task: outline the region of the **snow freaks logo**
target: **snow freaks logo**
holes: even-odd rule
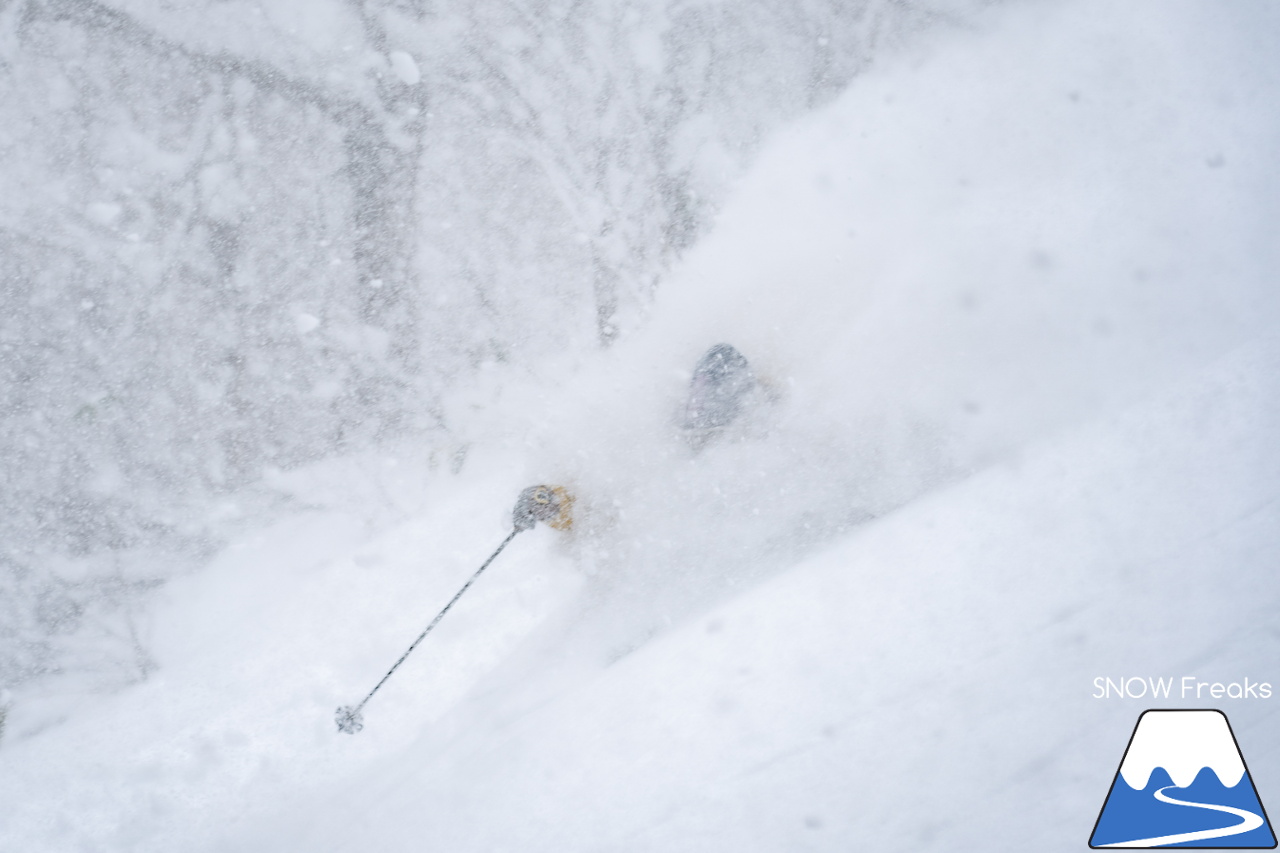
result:
[[[1147,710],[1140,716],[1094,828],[1089,844],[1091,848],[1207,847],[1241,849],[1276,848],[1277,841],[1225,714],[1217,710]]]

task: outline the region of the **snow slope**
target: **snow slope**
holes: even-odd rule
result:
[[[1139,704],[1090,699],[1096,675],[1183,675],[1277,681],[1274,558],[1280,550],[1275,254],[1278,67],[1270,52],[1280,21],[1267,4],[1077,3],[1020,6],[860,78],[839,102],[774,139],[710,235],[666,284],[644,328],[591,361],[494,367],[452,405],[473,446],[457,474],[408,446],[278,476],[270,486],[311,507],[229,548],[206,571],[171,586],[151,634],[161,669],[147,682],[49,729],[6,742],[0,764],[0,848],[18,850],[615,850],[1080,849],[1105,795]],[[350,739],[333,732],[332,708],[358,700],[509,528],[508,509],[523,484],[567,481],[581,495],[582,519],[571,537],[543,529],[521,536],[369,705],[364,733]],[[739,345],[768,383],[767,398],[733,436],[695,457],[672,436],[672,418],[694,359],[718,339]],[[1280,768],[1273,704],[1256,700],[1227,708],[1265,803]]]
[[[835,850],[868,847],[907,850],[1003,849],[1074,850],[1084,846],[1141,704],[1104,707],[1090,696],[1096,674],[1147,671],[1274,675],[1276,587],[1268,580],[1279,545],[1280,460],[1265,435],[1280,425],[1271,379],[1280,367],[1280,349],[1240,351],[1139,406],[1029,449],[1026,455],[929,496],[814,555],[784,574],[680,626],[574,689],[541,704],[494,714],[511,697],[482,690],[398,753],[341,782],[285,820],[267,819],[215,850],[445,850]],[[1266,798],[1280,774],[1274,709],[1228,707]],[[502,679],[508,689],[531,672],[511,666]]]

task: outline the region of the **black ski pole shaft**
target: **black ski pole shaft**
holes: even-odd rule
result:
[[[342,717],[358,725],[358,716],[363,707],[390,677],[409,655],[432,630],[475,581],[521,530],[518,526],[506,537],[498,547],[473,574],[407,649],[390,669],[361,702],[353,708],[339,709],[339,727],[343,728]]]

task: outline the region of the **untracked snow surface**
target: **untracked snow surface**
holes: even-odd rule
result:
[[[472,448],[456,471],[405,445],[275,475],[267,484],[309,507],[236,542],[199,573],[168,585],[147,633],[159,667],[147,681],[35,731],[15,708],[0,756],[0,849],[19,851],[517,851],[1082,850],[1139,711],[1158,702],[1091,699],[1095,676],[1156,675],[1279,682],[1280,362],[1278,275],[1280,16],[1271,3],[1014,4],[970,30],[939,35],[859,76],[836,103],[773,138],[708,235],[664,284],[641,326],[593,359],[494,367],[451,404]],[[542,527],[519,536],[365,709],[366,730],[351,738],[333,730],[334,708],[357,702],[509,530],[509,509],[522,486],[564,482],[578,494],[578,522],[568,535]],[[750,359],[762,386],[747,417],[698,454],[681,443],[674,425],[693,363],[709,344],[730,341]],[[1280,798],[1280,717],[1275,700],[1222,700],[1264,803]]]

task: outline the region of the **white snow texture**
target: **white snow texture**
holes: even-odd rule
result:
[[[460,282],[425,291],[421,324],[403,301],[364,315],[321,308],[302,290],[281,302],[277,347],[334,347],[358,367],[404,356],[392,314],[432,338],[450,377],[422,392],[444,432],[392,431],[263,468],[258,479],[199,498],[229,542],[152,593],[135,639],[153,662],[141,679],[103,694],[31,681],[15,691],[0,752],[0,849],[16,851],[616,851],[1082,850],[1143,702],[1091,699],[1095,676],[1181,676],[1280,683],[1280,441],[1280,7],[1266,1],[1017,2],[946,17],[876,47],[873,64],[851,68],[840,95],[803,115],[758,112],[683,114],[684,172],[727,191],[661,263],[638,248],[665,227],[634,195],[591,197],[589,174],[553,187],[582,203],[581,221],[523,231],[532,240],[585,239],[563,255],[512,246],[484,224],[534,222],[547,199],[501,195],[520,170],[497,165],[447,227],[427,196],[405,207],[413,238]],[[356,65],[424,110],[446,111],[432,50],[392,38],[358,58],[341,49],[362,5],[331,3],[287,38],[285,4],[263,4],[240,49],[296,74],[355,81]],[[333,709],[357,702],[510,529],[510,505],[530,483],[563,483],[577,495],[575,528],[521,533],[365,708],[361,734],[337,734]],[[748,357],[761,384],[746,416],[696,454],[679,438],[676,419],[697,357],[724,341]],[[1280,699],[1222,700],[1264,803],[1280,795]],[[637,73],[674,62],[656,33],[664,4],[614,3],[621,38],[632,25]],[[520,131],[555,133],[556,89],[536,75],[528,113],[492,132],[553,164]],[[350,391],[319,350],[299,349],[298,374],[342,407]],[[583,245],[585,268],[624,269],[612,297],[580,281],[546,285]],[[519,29],[477,22],[448,39],[494,38],[532,67],[543,60]],[[215,37],[172,10],[151,17],[167,37],[216,55]],[[579,118],[619,144],[631,126],[603,100]],[[749,124],[765,141],[732,153],[718,143]],[[84,214],[105,229],[128,216],[101,204]],[[210,193],[235,205],[236,181],[210,176]],[[218,16],[257,15],[258,3],[211,4]],[[406,367],[384,395],[427,381]],[[537,316],[549,321],[526,339],[512,331]],[[609,303],[578,311],[579,289]],[[636,163],[619,154],[610,188]],[[606,48],[568,39],[573,57]],[[458,81],[457,98],[493,96]],[[495,356],[508,332],[518,357]]]

